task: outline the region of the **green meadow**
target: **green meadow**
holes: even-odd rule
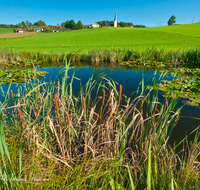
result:
[[[0,28],[0,34],[2,34],[13,33],[13,28]]]
[[[159,49],[172,50],[194,48],[200,48],[200,24],[193,24],[189,25],[179,25],[162,27],[150,28],[110,28],[90,29],[56,33],[41,33],[31,38],[27,39],[20,39],[4,41],[1,42],[0,47],[1,48],[7,47],[22,51],[51,52],[66,52],[70,51],[87,52],[96,49],[129,49],[138,51],[153,47]]]

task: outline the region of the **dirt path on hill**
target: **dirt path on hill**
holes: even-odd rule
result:
[[[22,37],[31,36],[35,34],[37,34],[37,32],[27,32],[23,33],[14,33],[0,34],[0,38],[15,38]]]

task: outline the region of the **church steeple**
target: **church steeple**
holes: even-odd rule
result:
[[[114,27],[117,27],[117,14],[115,10],[114,24]]]

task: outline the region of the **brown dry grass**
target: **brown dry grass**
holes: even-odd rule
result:
[[[0,38],[15,38],[22,37],[31,36],[38,33],[36,32],[28,32],[24,33],[14,33],[0,34]]]

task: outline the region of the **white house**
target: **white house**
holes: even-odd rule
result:
[[[92,24],[88,27],[93,28],[99,28],[101,26],[99,24],[95,23],[96,24]]]
[[[22,33],[27,32],[27,29],[25,28],[15,28],[16,33]]]

